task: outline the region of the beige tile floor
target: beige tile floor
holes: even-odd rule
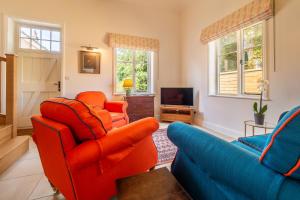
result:
[[[36,146],[32,140],[30,140],[30,144],[29,151],[24,155],[7,170],[0,175],[0,200],[37,200],[35,199],[44,200],[62,200],[65,198],[61,195],[55,195],[43,172],[42,166],[39,157],[38,151]],[[224,135],[208,130],[210,133],[220,137],[226,140],[232,140],[232,138],[224,136]],[[166,123],[161,123],[160,126],[162,128],[167,128],[168,124]],[[170,168],[170,164],[165,164],[157,167],[157,168],[164,167]],[[199,127],[197,128],[204,129]]]
[[[38,152],[36,146],[32,140],[30,140],[29,147],[29,151],[24,155],[7,170],[0,175],[0,200],[31,200],[35,199],[48,200],[59,200],[64,198],[60,196],[53,196],[54,193],[43,172],[42,166],[40,161]]]

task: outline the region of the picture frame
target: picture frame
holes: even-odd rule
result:
[[[100,74],[101,56],[102,55],[98,52],[84,51],[79,51],[79,73],[94,74]]]

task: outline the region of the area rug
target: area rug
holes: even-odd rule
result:
[[[158,129],[152,136],[158,152],[158,161],[157,165],[165,164],[168,163],[172,162],[175,157],[175,155],[177,151],[177,147],[171,142],[167,136],[167,129]]]

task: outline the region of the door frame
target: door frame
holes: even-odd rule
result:
[[[18,52],[17,45],[16,41],[20,40],[15,38],[19,36],[15,33],[19,30],[16,27],[17,23],[26,23],[39,26],[56,27],[60,29],[61,35],[61,49],[60,53],[61,73],[61,88],[60,95],[63,96],[66,94],[65,77],[66,71],[65,56],[66,58],[65,45],[65,32],[66,26],[64,21],[56,21],[40,20],[32,19],[25,17],[25,18],[21,16],[11,15],[8,13],[0,13],[0,27],[3,31],[0,31],[0,54],[8,53],[12,53],[16,54]],[[6,102],[5,95],[0,95],[1,101],[0,107],[2,108],[1,111],[5,113],[5,108]],[[5,84],[2,84],[6,81],[2,77],[5,71],[1,70],[1,83],[2,81],[1,88],[1,93],[5,92]],[[14,34],[13,37],[14,38],[13,45],[9,47],[9,39],[10,37],[8,33],[12,29],[13,29],[12,33]],[[10,25],[9,22],[13,22]]]
[[[19,31],[21,26],[31,28],[43,29],[47,29],[51,31],[57,31],[61,32],[62,31],[58,28],[54,28],[46,26],[42,26],[38,25],[25,23],[15,22],[15,26],[14,33],[15,35],[14,40],[15,52],[20,56],[16,59],[18,60],[18,65],[22,65],[23,59],[24,57],[41,58],[51,59],[52,58],[56,59],[58,62],[57,64],[60,69],[58,80],[61,86],[62,81],[62,61],[61,63],[62,57],[62,40],[61,38],[60,48],[61,52],[54,52],[39,50],[28,49],[24,49],[20,48],[20,31]],[[18,101],[22,101],[22,92],[20,88],[19,87],[22,81],[20,76],[19,78],[18,76],[18,84],[17,82],[18,88],[17,97]],[[21,114],[21,109],[23,113],[25,111],[22,105],[18,103],[17,107],[18,117],[18,122],[20,117],[21,119],[23,114],[22,112]],[[57,92],[60,97],[62,93],[61,87],[60,85],[60,90],[58,91]],[[22,127],[17,126],[20,128],[30,128],[26,126]],[[16,73],[20,74],[23,73],[19,71]],[[22,69],[18,67],[18,70]]]

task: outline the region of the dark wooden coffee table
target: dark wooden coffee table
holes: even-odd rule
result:
[[[192,199],[179,183],[177,181],[175,177],[171,174],[167,168],[162,168],[155,170],[135,176],[130,177],[117,180],[117,188],[118,192],[117,199],[120,200],[188,200]]]

